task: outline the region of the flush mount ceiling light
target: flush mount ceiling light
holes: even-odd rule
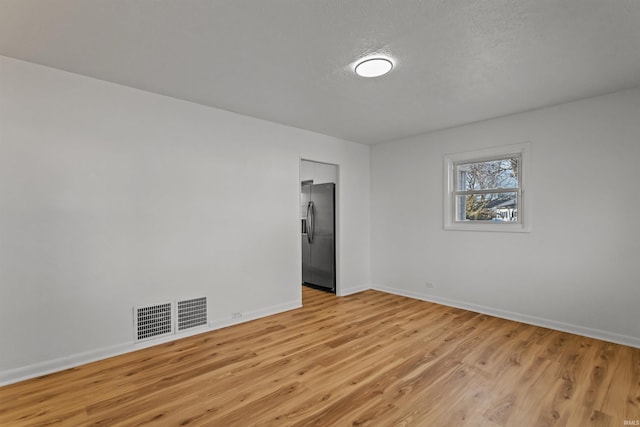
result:
[[[394,65],[390,59],[382,57],[374,57],[372,58],[367,58],[360,61],[355,67],[355,72],[358,76],[365,77],[376,77],[384,75],[391,71]]]

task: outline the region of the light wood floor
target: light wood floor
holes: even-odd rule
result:
[[[624,426],[626,422],[640,422],[640,350],[370,290],[342,298],[303,287],[304,308],[135,352],[29,381],[0,388],[0,426],[68,425],[129,426],[145,425],[176,426],[348,426],[352,425],[453,427],[462,426]]]

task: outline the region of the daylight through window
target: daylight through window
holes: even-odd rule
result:
[[[489,231],[529,231],[529,219],[525,211],[524,174],[527,164],[529,144],[525,143],[445,156],[445,225],[445,229]]]
[[[518,173],[520,161],[520,156],[501,159],[493,159],[485,161],[468,163],[455,163],[456,189],[455,193],[456,215],[456,221],[469,221],[518,222],[518,208],[520,193]]]

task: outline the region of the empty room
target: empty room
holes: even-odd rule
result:
[[[629,426],[640,424],[640,0],[460,0],[270,0],[0,0],[0,426],[409,426],[442,427]]]

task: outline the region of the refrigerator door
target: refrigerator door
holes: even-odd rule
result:
[[[301,188],[301,219],[303,223],[301,239],[302,249],[302,277],[303,283],[314,282],[313,271],[310,267],[311,265],[311,242],[309,234],[310,225],[308,215],[310,211],[311,195],[312,184],[303,184]]]
[[[308,207],[307,221],[308,231],[307,239],[308,249],[303,237],[303,283],[335,292],[335,184],[331,183],[311,185]]]

